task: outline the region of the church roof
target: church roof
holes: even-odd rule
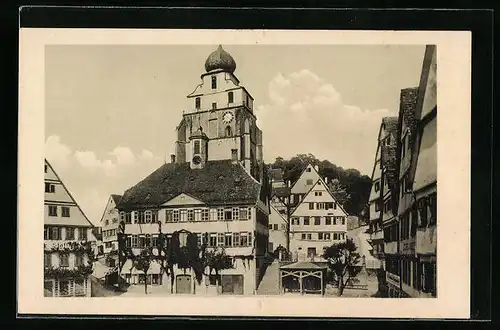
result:
[[[116,205],[118,204],[122,196],[120,195],[115,194],[111,194],[111,197],[115,204]]]
[[[232,164],[231,160],[219,160],[215,161],[208,161],[202,169],[191,169],[189,163],[171,163],[163,165],[143,180],[125,192],[117,207],[121,210],[128,210],[157,207],[182,193],[187,194],[209,205],[246,204],[252,204],[258,202],[261,184],[251,177],[240,164]]]
[[[223,49],[220,44],[217,49],[208,56],[205,63],[205,68],[207,72],[220,69],[221,70],[232,73],[236,70],[236,64],[232,56],[227,52]]]

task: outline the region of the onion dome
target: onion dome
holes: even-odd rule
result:
[[[232,73],[236,70],[236,64],[232,56],[227,52],[223,49],[220,44],[217,49],[209,55],[205,63],[205,68],[207,72],[214,70],[221,70]]]

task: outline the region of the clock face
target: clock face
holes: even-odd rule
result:
[[[200,164],[202,160],[200,156],[197,155],[193,157],[193,163],[196,165]]]
[[[231,112],[227,112],[223,115],[223,119],[224,123],[228,123],[232,121],[233,117],[233,114]]]

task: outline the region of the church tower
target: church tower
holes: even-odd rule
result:
[[[189,162],[192,168],[202,168],[205,162],[216,160],[229,160],[238,161],[256,180],[261,181],[261,175],[263,166],[262,143],[262,133],[256,124],[256,118],[253,111],[253,99],[249,92],[242,86],[235,75],[236,63],[232,56],[219,45],[217,49],[209,55],[205,62],[205,72],[201,76],[201,82],[187,98],[182,120],[177,128],[177,140],[175,144],[176,162],[181,163]]]

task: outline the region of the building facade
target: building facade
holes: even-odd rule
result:
[[[394,167],[396,143],[397,125],[398,117],[386,117],[382,119],[377,142],[377,150],[375,156],[374,167],[372,173],[372,186],[369,199],[369,224],[370,242],[372,246],[372,252],[373,256],[381,260],[385,266],[386,246],[390,249],[394,246],[385,238],[385,232],[393,231],[395,216],[392,205],[393,200],[391,189],[391,175],[394,175]]]
[[[317,171],[313,166],[309,164],[304,171],[291,190],[300,201],[293,211],[291,216],[290,233],[290,251],[295,258],[301,260],[307,260],[324,261],[322,256],[324,248],[330,246],[334,243],[345,242],[347,238],[347,214],[339,203],[335,199],[331,193],[325,181],[321,179]],[[309,187],[309,190],[302,195],[303,187]],[[316,181],[310,184],[311,177],[316,177]],[[300,186],[296,189],[294,189],[297,184]]]
[[[73,297],[78,296],[91,297],[91,284],[89,276],[92,272],[92,256],[95,252],[93,246],[94,239],[92,232],[93,226],[78,205],[49,162],[45,159],[44,232],[44,297]]]
[[[118,209],[116,207],[118,203],[121,198],[121,195],[112,194],[109,198],[102,216],[100,221],[101,225],[101,233],[103,245],[103,249],[104,255],[108,256],[112,251],[116,251],[111,254],[117,253],[118,249],[118,236],[117,236],[119,224],[120,217]],[[115,265],[109,265],[113,267]],[[116,256],[114,259],[116,260]]]
[[[416,117],[418,121],[415,142],[412,147],[412,155],[409,173],[409,179],[416,206],[416,236],[414,269],[406,267],[406,271],[413,280],[412,286],[415,290],[408,290],[412,296],[421,297],[437,297],[437,271],[436,266],[437,254],[437,94],[436,85],[437,69],[436,46],[431,45],[426,47],[416,106]]]
[[[201,294],[254,294],[262,276],[269,240],[270,184],[262,159],[262,134],[256,123],[256,118],[253,112],[253,99],[235,76],[236,62],[220,45],[207,59],[205,65],[206,73],[201,75],[202,82],[187,98],[187,108],[177,129],[176,153],[171,158],[171,162],[162,166],[136,185],[125,192],[117,206],[123,223],[127,246],[136,254],[144,247],[157,246],[159,231],[171,238],[174,232],[193,233],[197,235],[198,245],[213,249],[223,248],[232,260],[232,268],[221,270],[219,281],[214,278],[215,274],[204,275],[201,284],[196,281],[192,271],[174,268],[174,274],[168,280],[158,263],[153,262],[146,277],[142,271],[135,269],[129,260],[123,265],[121,274],[131,285],[147,282],[153,285],[162,285],[176,293]]]

